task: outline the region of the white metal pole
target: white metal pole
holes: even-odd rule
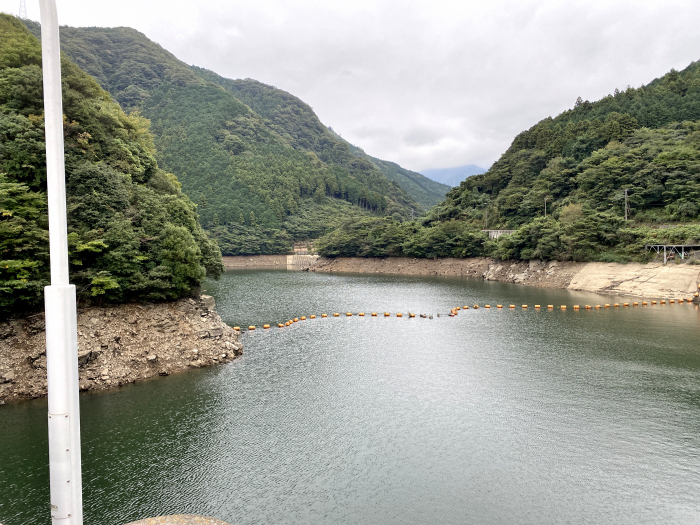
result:
[[[55,0],[40,0],[47,174],[51,284],[45,288],[45,305],[48,393],[49,451],[51,513],[53,525],[83,525],[77,348],[77,323],[75,286],[69,284],[63,123],[59,31]]]

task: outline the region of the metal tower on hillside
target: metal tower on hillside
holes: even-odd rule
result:
[[[19,17],[21,19],[27,19],[26,5],[25,0],[20,0]]]

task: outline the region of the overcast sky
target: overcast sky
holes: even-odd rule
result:
[[[681,69],[700,57],[700,3],[696,0],[636,1],[418,0],[309,0],[111,1],[57,0],[60,24],[75,26],[128,26],[138,29],[186,62],[204,67],[230,78],[252,78],[291,92],[313,107],[321,121],[370,154],[414,170],[448,167],[473,163],[486,168],[504,152],[516,134],[545,118],[572,107],[578,95],[592,101],[630,85],[637,88],[672,69]],[[0,0],[0,9],[18,14],[20,0]],[[28,18],[39,20],[38,0],[27,0]]]

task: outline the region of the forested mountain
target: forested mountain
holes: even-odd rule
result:
[[[324,162],[331,162],[350,167],[354,161],[353,156],[369,161],[383,173],[388,180],[394,182],[413,199],[426,209],[443,200],[450,187],[435,182],[420,174],[403,168],[397,164],[369,156],[360,148],[353,146],[333,131],[322,124],[311,108],[298,98],[284,91],[251,79],[239,80],[226,79],[208,70],[192,67],[196,74],[207,80],[220,85],[264,118],[267,124],[297,149],[311,151],[317,154]]]
[[[448,168],[426,169],[421,171],[422,174],[430,179],[451,186],[449,187],[459,186],[460,183],[469,176],[481,174],[486,172],[486,170],[473,164],[466,165]]]
[[[127,28],[78,28],[62,27],[61,34],[62,50],[97,79],[126,110],[137,110],[152,122],[158,161],[178,176],[184,191],[197,205],[202,224],[218,238],[224,253],[280,253],[290,250],[292,240],[319,236],[342,222],[360,215],[385,215],[407,219],[419,206],[401,187],[388,180],[372,162],[352,154],[347,144],[330,133],[308,106],[290,94],[251,80],[232,81],[205,70],[188,66],[137,31]],[[28,23],[31,30],[39,32],[38,24]]]
[[[554,118],[547,118],[516,137],[511,146],[485,174],[472,176],[448,193],[446,200],[418,222],[400,225],[387,221],[365,221],[336,232],[322,241],[322,252],[328,254],[400,254],[416,256],[465,256],[469,254],[486,254],[519,259],[630,260],[648,257],[643,246],[659,242],[700,243],[700,66],[695,61],[682,71],[673,71],[638,89],[628,88],[593,103],[579,99],[574,108]],[[502,236],[497,242],[488,241],[479,229],[518,229],[513,235]],[[654,228],[659,222],[666,225],[661,229]]]
[[[697,217],[700,174],[698,162],[696,122],[700,119],[700,63],[694,62],[681,72],[674,71],[638,89],[629,88],[594,103],[578,100],[574,109],[544,120],[517,136],[510,147],[486,174],[470,177],[448,195],[446,210],[449,215],[476,218],[476,208],[490,211],[489,225],[513,228],[544,214],[544,198],[548,197],[548,211],[555,215],[564,207],[573,203],[584,205],[596,211],[624,214],[624,189],[628,192],[629,213],[632,217],[646,221],[692,219]],[[474,199],[481,202],[474,206]]]
[[[188,295],[208,273],[216,276],[223,270],[218,247],[210,241],[198,222],[194,204],[181,191],[177,177],[159,168],[147,121],[136,114],[126,115],[96,81],[64,56],[62,62],[68,232],[71,281],[76,284],[80,301],[162,300]],[[42,73],[40,43],[17,18],[0,14],[0,316],[32,310],[40,305],[44,286],[48,284],[49,267]]]

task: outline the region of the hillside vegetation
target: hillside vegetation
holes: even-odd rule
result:
[[[683,71],[673,71],[643,87],[627,89],[593,103],[579,99],[574,108],[554,118],[547,118],[516,137],[511,146],[485,174],[472,176],[448,193],[447,198],[424,218],[408,224],[374,220],[347,226],[322,240],[320,247],[324,255],[373,254],[427,256],[461,256],[480,254],[519,259],[537,258],[571,260],[642,260],[649,257],[643,246],[655,243],[699,243],[700,236],[700,64],[694,62]],[[496,242],[487,240],[481,229],[516,229],[515,234],[503,236]]]
[[[203,78],[220,85],[260,115],[270,127],[282,136],[295,148],[316,153],[323,161],[349,166],[353,163],[353,156],[369,161],[389,180],[405,191],[414,200],[426,209],[440,202],[450,188],[427,178],[419,173],[408,170],[396,164],[369,156],[361,149],[350,144],[332,130],[323,125],[310,107],[298,98],[284,91],[251,79],[237,80],[227,79],[205,69],[193,67],[193,71]]]
[[[404,220],[422,208],[399,184],[387,178],[369,158],[353,154],[348,144],[321,123],[310,107],[288,93],[252,80],[228,80],[210,71],[188,66],[137,31],[127,28],[77,28],[63,27],[61,34],[63,51],[99,81],[127,111],[136,110],[151,120],[158,160],[164,167],[177,175],[186,194],[197,204],[203,226],[219,238],[225,254],[282,253],[290,250],[292,241],[326,233],[343,220],[353,220],[358,216],[390,216]],[[27,23],[36,34],[40,31],[37,24]],[[321,223],[313,223],[319,216],[329,219]]]
[[[194,203],[182,193],[177,177],[159,168],[148,122],[137,114],[127,115],[95,81],[64,56],[62,63],[68,230],[71,282],[77,285],[79,301],[97,301],[164,300],[188,295],[207,274],[216,276],[223,270],[218,247],[207,236],[198,223]],[[17,18],[0,14],[0,317],[39,308],[49,274],[48,231],[41,53],[40,44]]]

